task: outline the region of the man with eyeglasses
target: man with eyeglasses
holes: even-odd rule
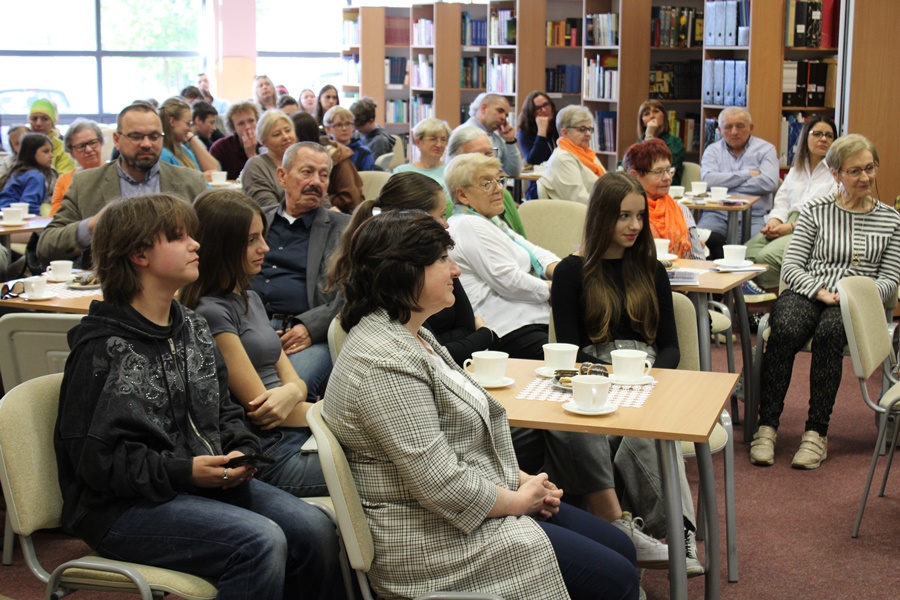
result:
[[[750,113],[744,108],[735,106],[723,109],[718,118],[719,131],[723,138],[708,146],[703,153],[701,167],[701,178],[710,186],[728,187],[728,194],[757,196],[761,199],[750,208],[752,238],[765,226],[765,216],[772,207],[773,194],[777,190],[779,181],[779,163],[776,149],[770,142],[752,136],[753,124]],[[698,223],[698,228],[712,231],[706,243],[710,251],[710,260],[724,257],[722,248],[727,238],[727,213],[723,211],[705,210]],[[741,215],[742,220],[748,215],[745,210]]]
[[[523,167],[523,159],[517,143],[516,130],[507,120],[510,110],[509,102],[505,97],[498,94],[487,93],[478,96],[471,105],[470,112],[470,119],[460,127],[471,126],[478,127],[488,134],[495,155],[501,162],[503,170],[507,176],[514,177],[520,175]]]
[[[116,160],[99,167],[76,173],[69,188],[63,196],[59,210],[41,235],[37,247],[38,257],[45,262],[58,259],[74,259],[81,256],[81,266],[87,269],[90,265],[89,250],[95,225],[100,212],[113,199],[159,193],[169,193],[190,202],[207,188],[203,175],[198,171],[159,162],[163,144],[162,124],[154,108],[146,103],[134,103],[123,109],[117,117],[117,130],[113,135],[114,143],[120,154]]]

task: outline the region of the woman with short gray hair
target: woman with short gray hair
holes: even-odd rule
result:
[[[253,157],[248,160],[241,174],[241,181],[244,194],[250,197],[262,207],[279,204],[284,198],[285,191],[277,179],[277,170],[282,164],[285,152],[297,141],[293,122],[290,117],[278,109],[266,111],[261,117],[256,128],[257,138],[268,151]]]
[[[538,182],[538,196],[542,198],[571,200],[587,204],[590,191],[597,179],[606,172],[590,145],[595,129],[593,117],[586,107],[573,105],[563,108],[557,115],[556,122],[560,137],[557,143],[557,147],[546,164],[541,178]]]
[[[423,174],[443,185],[445,164],[444,159],[451,132],[450,128],[446,121],[435,118],[427,118],[417,123],[413,131],[413,143],[418,151],[418,159],[412,162],[400,165],[394,169],[393,173],[400,173],[409,171]]]
[[[69,128],[64,139],[65,150],[74,158],[78,166],[78,171],[99,167],[103,164],[102,151],[104,140],[104,135],[98,124],[92,121],[84,119],[76,119]],[[56,182],[51,203],[49,215],[53,216],[61,207],[62,199],[71,185],[76,169],[60,175]]]

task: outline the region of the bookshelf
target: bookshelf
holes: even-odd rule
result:
[[[373,99],[378,107],[376,121],[383,125],[390,133],[405,133],[409,128],[408,107],[408,91],[405,61],[408,57],[409,39],[408,11],[404,9],[366,6],[347,8],[342,11],[344,43],[341,53],[342,63],[342,92],[347,99],[367,96]]]

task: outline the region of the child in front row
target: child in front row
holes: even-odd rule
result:
[[[259,452],[259,442],[243,422],[243,410],[229,395],[226,369],[205,320],[172,299],[177,290],[198,278],[198,243],[191,237],[198,220],[190,204],[166,194],[118,200],[107,205],[96,226],[91,247],[104,301],[92,303],[88,316],[69,332],[70,355],[62,384],[55,442],[63,502],[63,526],[106,557],[174,569],[215,580],[219,588],[217,598],[334,598],[341,594],[338,572],[338,543],[333,523],[318,509],[283,491],[254,479],[253,466],[226,467],[230,459]]]

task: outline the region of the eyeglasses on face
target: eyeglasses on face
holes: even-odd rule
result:
[[[572,127],[571,129],[578,132],[582,134],[591,134],[595,131],[595,127],[578,126],[580,127]]]
[[[859,178],[863,172],[870,177],[874,175],[878,171],[879,167],[878,163],[871,163],[862,168],[858,167],[843,170],[839,171],[852,178]]]
[[[551,105],[547,102],[546,102],[542,104],[538,104],[536,101],[534,104],[534,110],[537,111],[541,111],[545,109],[549,109]]]
[[[817,139],[824,137],[829,141],[834,139],[834,135],[830,132],[826,132],[815,130],[809,131],[809,135]]]
[[[652,175],[658,179],[662,179],[666,176],[673,176],[676,170],[673,166],[668,168],[662,168],[650,171],[645,171],[646,174]]]
[[[144,133],[133,132],[125,134],[119,130],[119,134],[127,138],[134,143],[141,143],[145,137],[150,143],[156,143],[164,137],[164,133],[160,132],[155,132],[143,134]]]
[[[94,139],[80,144],[75,145],[71,147],[71,151],[79,153],[84,152],[88,147],[92,150],[96,150],[100,146],[101,142],[99,138]]]
[[[423,142],[433,143],[437,143],[445,146],[448,142],[448,138],[444,137],[427,136],[422,138]]]
[[[485,192],[489,192],[495,185],[501,188],[505,188],[505,187],[509,178],[502,176],[495,179],[487,179],[477,184],[473,184],[469,187],[476,187],[481,189]]]
[[[340,123],[334,123],[330,125],[329,126],[335,129],[347,129],[353,127],[353,123],[349,122],[342,122]]]
[[[25,288],[23,281],[17,281],[11,287],[5,283],[0,290],[0,299],[4,300],[18,297],[24,292]]]

